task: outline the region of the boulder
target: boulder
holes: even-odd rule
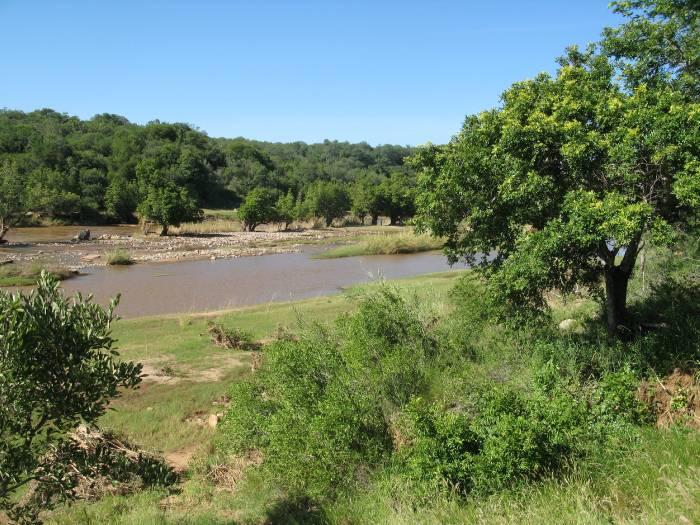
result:
[[[565,331],[567,332],[575,330],[577,328],[579,324],[577,320],[569,318],[561,321],[558,326],[561,331]]]
[[[74,241],[89,241],[91,236],[90,229],[85,229],[87,230],[82,230],[78,232],[78,234],[74,237],[73,238]]]

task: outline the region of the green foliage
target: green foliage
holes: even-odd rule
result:
[[[278,212],[276,207],[277,201],[277,192],[266,188],[260,187],[252,190],[247,196],[245,201],[238,210],[238,216],[247,231],[254,231],[257,226],[261,224],[275,222],[278,217]]]
[[[13,494],[30,481],[34,481],[59,498],[70,497],[75,480],[63,461],[54,461],[51,453],[70,443],[69,433],[81,423],[92,424],[105,413],[109,401],[119,395],[119,388],[134,388],[140,381],[141,366],[130,362],[119,361],[110,333],[116,299],[107,310],[78,296],[71,300],[63,297],[57,281],[44,273],[39,281],[37,289],[27,296],[0,292],[0,438],[0,504],[6,509],[23,510],[16,507]]]
[[[363,221],[368,214],[371,218],[373,224],[376,224],[378,216],[383,212],[383,200],[379,187],[382,181],[382,177],[378,174],[374,173],[367,173],[357,180],[350,189],[351,199],[351,211]]]
[[[392,413],[425,386],[424,362],[434,349],[434,343],[419,312],[410,303],[388,287],[382,287],[361,300],[356,312],[340,319],[334,330],[308,325],[298,341],[282,340],[265,347],[262,366],[249,383],[234,386],[231,392],[232,408],[223,423],[223,443],[228,450],[241,453],[250,448],[260,449],[265,457],[263,469],[267,477],[287,490],[292,497],[325,499],[384,462],[392,448],[389,424]]]
[[[378,189],[378,195],[381,213],[389,217],[391,225],[403,223],[405,219],[412,217],[415,212],[415,179],[404,172],[394,171],[383,181]]]
[[[645,83],[672,82],[690,95],[696,97],[700,94],[700,65],[697,59],[700,54],[700,38],[697,33],[700,22],[697,4],[692,0],[619,0],[611,3],[614,11],[626,17],[627,21],[619,27],[605,29],[603,43],[607,52],[619,60],[621,68],[628,82],[634,85]]]
[[[491,288],[506,303],[517,308],[545,306],[541,293],[554,287],[568,292],[577,285],[597,286],[605,275],[609,334],[615,335],[618,325],[626,322],[627,285],[644,236],[653,231],[648,241],[669,242],[670,225],[684,226],[692,215],[696,172],[694,166],[700,156],[697,139],[700,129],[699,108],[671,85],[622,87],[617,80],[615,67],[608,58],[592,49],[585,52],[572,48],[561,60],[556,76],[541,75],[533,80],[517,83],[504,93],[502,107],[467,118],[460,134],[445,147],[428,146],[419,151],[412,161],[420,171],[418,202],[420,227],[446,238],[447,255],[453,260],[463,257],[484,267],[496,277]],[[494,257],[478,259],[481,253],[494,253]]]
[[[24,197],[25,189],[20,178],[15,165],[8,160],[0,164],[0,242],[1,244],[4,236],[11,226],[13,222],[17,220],[24,208]]]
[[[131,222],[133,219],[133,213],[136,209],[138,204],[138,191],[135,183],[130,181],[120,176],[116,176],[110,183],[107,189],[104,197],[105,203],[105,213],[111,218],[125,222]]]
[[[107,255],[107,265],[118,266],[131,265],[135,262],[129,253],[123,250],[116,250]]]
[[[298,218],[297,209],[297,204],[293,194],[290,190],[286,195],[281,195],[278,199],[275,206],[276,214],[276,220],[284,224],[286,230],[292,222]]]
[[[530,396],[511,388],[499,387],[490,389],[459,405],[450,407],[440,403],[429,403],[415,398],[401,414],[401,435],[407,445],[401,449],[396,460],[397,469],[422,484],[428,495],[434,495],[435,491],[448,488],[461,494],[488,494],[522,483],[562,474],[576,461],[585,457],[626,425],[643,423],[648,420],[648,408],[635,397],[638,378],[628,370],[606,375],[592,390],[562,388],[561,378],[551,374],[552,368],[546,365],[541,371],[537,383],[540,389]]]
[[[635,424],[641,424],[650,422],[650,415],[649,408],[636,396],[639,385],[639,379],[628,365],[619,371],[606,374],[602,377],[592,395],[590,402],[594,416],[602,423],[613,424],[620,422]]]
[[[188,222],[201,220],[203,212],[186,188],[177,186],[172,182],[167,182],[161,185],[155,185],[147,188],[145,199],[138,205],[138,211],[145,219],[155,221],[163,227],[162,235],[167,235],[169,226],[178,226],[183,222]]]
[[[232,328],[228,328],[210,321],[207,325],[207,330],[211,337],[212,342],[217,346],[227,349],[248,350],[254,350],[259,348],[259,344],[255,343],[250,333],[238,327]]]
[[[326,227],[330,227],[334,219],[342,218],[349,210],[351,205],[350,200],[350,195],[343,185],[333,182],[320,181],[310,188],[307,198],[309,209],[314,216],[324,218]]]
[[[22,200],[21,213],[29,211],[66,221],[118,221],[133,222],[137,207],[148,197],[149,189],[167,181],[187,190],[198,205],[210,208],[232,208],[239,205],[254,188],[266,188],[286,195],[291,192],[298,204],[317,180],[334,181],[348,186],[368,173],[374,173],[378,185],[390,172],[405,168],[403,160],[412,150],[404,147],[387,145],[375,147],[331,141],[310,145],[298,142],[287,144],[259,142],[242,139],[213,139],[186,124],[154,121],[140,127],[117,115],[98,115],[87,121],[49,110],[27,112],[0,110],[0,166],[9,161],[15,177],[21,181],[27,198]],[[308,212],[305,206],[297,206],[294,218],[306,219]]]

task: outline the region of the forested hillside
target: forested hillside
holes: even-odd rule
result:
[[[3,190],[1,215],[5,226],[31,212],[41,217],[70,222],[134,222],[137,214],[165,224],[198,219],[201,207],[237,207],[254,188],[267,188],[275,201],[283,196],[294,205],[312,193],[321,193],[321,182],[341,184],[348,210],[351,204],[360,216],[385,214],[396,218],[407,215],[406,210],[393,210],[391,197],[386,197],[398,183],[401,191],[412,186],[414,178],[403,159],[412,153],[411,148],[389,145],[373,147],[365,143],[354,144],[332,141],[309,145],[301,142],[287,144],[235,139],[214,138],[187,124],[153,121],[141,127],[118,115],[104,114],[85,120],[47,109],[28,112],[0,110],[0,186]],[[162,221],[165,207],[171,215]],[[384,198],[378,198],[379,189],[384,189]]]

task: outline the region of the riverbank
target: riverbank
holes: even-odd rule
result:
[[[19,264],[9,261],[1,261],[0,268],[0,287],[18,287],[34,285],[40,276],[42,271],[46,271],[59,281],[63,281],[78,275],[77,271],[54,267],[48,267],[37,264]]]
[[[19,228],[11,231],[7,236],[8,243],[0,249],[0,258],[21,263],[39,263],[65,267],[73,270],[106,265],[110,254],[118,250],[126,254],[136,263],[155,262],[168,262],[188,260],[234,258],[300,252],[304,246],[316,244],[320,245],[346,242],[379,234],[398,233],[404,230],[399,227],[346,227],[323,229],[303,229],[291,231],[276,231],[272,228],[254,232],[228,231],[216,231],[227,225],[227,220],[207,226],[213,230],[207,233],[171,236],[143,235],[137,226],[96,227],[91,230],[91,240],[74,242],[70,239],[78,233],[79,228],[66,226],[39,228]]]
[[[141,388],[136,391],[128,391],[111,406],[117,410],[107,412],[101,422],[101,426],[123,433],[145,448],[160,452],[177,468],[185,468],[193,457],[207,448],[209,439],[213,436],[213,428],[206,424],[210,416],[223,413],[228,387],[234,381],[250,374],[254,354],[247,351],[223,349],[212,344],[207,329],[209,323],[214,323],[226,329],[238,329],[249,334],[253,340],[264,343],[282,334],[294,333],[300,319],[311,319],[322,324],[355,307],[348,298],[378,284],[372,283],[350,287],[340,294],[318,297],[292,302],[282,302],[215,312],[155,316],[118,321],[114,327],[114,336],[118,340],[117,347],[123,359],[141,362],[147,375]],[[393,281],[407,293],[417,293],[432,301],[444,301],[455,280],[462,272],[446,272]]]
[[[489,496],[455,497],[443,493],[429,501],[418,501],[404,478],[370,475],[347,497],[326,504],[317,520],[316,508],[296,507],[253,466],[260,458],[225,457],[213,447],[227,427],[219,428],[220,417],[230,409],[229,386],[250,376],[259,365],[257,352],[221,348],[212,342],[208,327],[212,323],[224,329],[245,332],[262,346],[278,338],[293,338],[303,330],[298,323],[311,321],[326,325],[343,313],[353,311],[358,303],[353,299],[377,284],[349,288],[341,295],[202,314],[160,316],[117,322],[114,329],[123,358],[144,362],[147,375],[141,388],[115,401],[100,423],[103,428],[118,431],[148,450],[163,454],[171,465],[186,474],[176,490],[152,489],[125,495],[112,494],[92,502],[81,502],[52,514],[48,523],[280,523],[296,515],[302,522],[343,523],[663,523],[694,522],[700,515],[697,474],[700,470],[700,434],[683,428],[621,427],[619,447],[596,451],[593,460],[579,463],[564,476],[550,477]],[[536,377],[539,350],[527,344],[529,336],[489,323],[461,334],[457,325],[442,325],[457,352],[446,362],[439,361],[451,374],[434,375],[429,399],[448,399],[463,390],[470,391],[494,384],[527,392]],[[447,272],[391,282],[402,294],[433,313],[436,324],[449,323],[455,309],[453,287],[464,272]],[[558,355],[561,366],[573,366],[586,355],[576,344],[588,349],[585,337],[557,328],[563,319],[573,319],[583,327],[596,316],[593,300],[580,298],[572,300],[554,299],[552,317],[548,323],[554,347],[580,352],[572,356]],[[661,375],[665,388],[672,385]]]
[[[426,234],[418,235],[411,231],[403,231],[398,233],[380,234],[356,239],[349,244],[335,247],[314,256],[319,259],[326,259],[352,257],[367,255],[389,255],[408,254],[440,250],[444,244],[443,240]]]

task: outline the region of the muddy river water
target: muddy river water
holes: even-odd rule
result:
[[[449,270],[445,257],[438,253],[425,253],[409,255],[356,257],[336,259],[312,259],[310,251],[230,259],[199,260],[170,263],[141,264],[128,267],[104,267],[88,268],[82,271],[85,275],[65,281],[61,284],[67,292],[92,293],[98,302],[105,305],[110,297],[120,292],[122,296],[117,312],[123,318],[149,315],[216,310],[276,301],[287,301],[335,293],[341,287],[382,277],[391,279]]]
[[[63,282],[62,287],[69,293],[93,294],[96,301],[103,305],[119,292],[122,297],[117,312],[123,318],[151,315],[210,311],[271,302],[296,300],[310,297],[335,293],[342,287],[381,278],[392,279],[450,270],[443,254],[434,252],[405,255],[367,256],[333,259],[314,259],[312,255],[330,246],[306,245],[299,252],[227,258],[210,257],[170,262],[149,262],[124,267],[99,265],[80,269],[81,275]],[[93,244],[65,245],[77,231],[77,227],[60,227],[22,228],[11,230],[9,240],[15,244],[10,249],[16,253],[35,252],[40,248],[44,254],[63,254],[68,250],[95,251],[99,248]],[[93,235],[131,235],[137,231],[135,226],[90,227]]]

